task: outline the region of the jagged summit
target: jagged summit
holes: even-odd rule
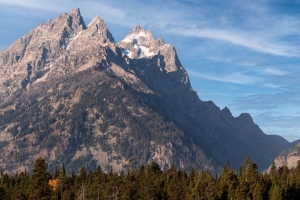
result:
[[[250,124],[254,123],[253,120],[253,119],[249,113],[241,113],[237,118],[242,122],[246,124]]]
[[[161,37],[160,36],[157,40],[157,42],[158,46],[162,46],[165,45],[164,39]]]
[[[145,32],[145,29],[139,25],[136,25],[132,30],[130,33],[136,32],[135,33],[142,31]]]
[[[228,107],[224,107],[222,110],[222,113],[225,113],[223,114],[229,117],[233,117],[231,112]]]
[[[146,30],[142,27],[140,25],[136,25],[126,37],[125,40],[127,37],[127,39],[131,38],[129,39],[140,39],[142,37],[145,39],[153,41],[154,40],[155,40],[153,36],[151,31],[150,30]]]
[[[81,17],[80,8],[76,8],[72,10],[71,9],[70,15],[79,16]]]
[[[96,16],[95,15],[91,21],[87,26],[90,26],[94,24],[98,24],[106,26],[104,20],[99,17],[101,16],[97,15]]]
[[[92,31],[92,34],[96,34],[95,33],[99,34],[105,38],[110,40],[108,41],[115,43],[115,41],[112,35],[109,30],[108,30],[104,20],[98,15],[96,15],[91,21],[88,25],[88,29]]]
[[[164,44],[163,39],[159,37],[159,40],[155,40],[151,31],[145,29],[138,25],[136,25],[124,39],[117,44],[122,48],[123,48],[123,54],[130,58],[136,59],[137,58],[148,58],[158,54],[160,50],[160,49]]]
[[[114,38],[107,28],[105,22],[99,16],[95,16],[87,28],[78,8],[73,10],[69,14],[64,13],[55,19],[42,23],[12,44],[8,49],[0,53],[0,66],[6,69],[0,71],[0,94],[3,99],[8,99],[28,89],[27,86],[37,81],[39,82],[44,81],[48,78],[63,75],[75,71],[78,66],[90,62],[97,62],[103,58],[100,56],[94,56],[97,60],[84,57],[89,54],[97,53],[97,50],[92,49],[109,43],[115,43]],[[79,52],[84,56],[78,61],[76,57]],[[74,60],[72,66],[65,64],[71,60]],[[7,84],[2,83],[7,82]]]
[[[77,9],[72,10],[69,15],[71,18],[72,16],[72,22],[73,24],[77,23],[80,26],[81,25],[83,29],[86,29],[86,26],[83,19],[79,8],[75,8]]]

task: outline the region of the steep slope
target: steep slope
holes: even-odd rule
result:
[[[2,169],[18,171],[25,167],[32,166],[35,159],[39,157],[45,157],[49,162],[51,171],[63,163],[69,168],[78,171],[83,165],[90,169],[95,169],[98,164],[107,171],[112,165],[116,171],[129,165],[128,160],[132,159],[136,167],[143,163],[149,163],[154,160],[164,168],[170,167],[172,163],[185,168],[195,167],[213,170],[213,164],[206,158],[204,153],[172,122],[167,121],[147,105],[147,101],[157,102],[157,104],[163,104],[160,99],[152,95],[141,94],[132,89],[125,83],[117,78],[108,71],[95,66],[93,69],[56,79],[55,83],[38,84],[28,93],[16,102],[15,109],[5,113],[0,117],[1,137],[1,152],[0,157]]]
[[[229,159],[235,168],[247,157],[251,157],[261,169],[267,168],[272,161],[289,143],[279,136],[265,135],[253,121],[250,115],[245,113],[236,118],[232,116],[228,108],[221,110],[212,102],[201,101],[191,86],[187,73],[180,62],[175,49],[172,45],[164,43],[162,38],[155,40],[151,32],[137,26],[121,41],[116,44],[112,35],[101,18],[96,15],[86,27],[78,8],[69,14],[64,13],[56,19],[42,24],[15,42],[6,50],[0,53],[0,166],[5,170],[17,171],[31,165],[35,158],[42,156],[49,160],[51,170],[57,165],[64,163],[75,170],[84,165],[92,169],[98,164],[107,169],[111,165],[118,169],[128,165],[128,160],[132,159],[136,165],[157,161],[164,169],[172,163],[185,168],[193,167],[211,170],[225,164]]]
[[[131,69],[135,72],[140,79],[144,81],[147,85],[167,102],[169,112],[163,114],[178,125],[181,129],[199,145],[203,148],[208,155],[219,163],[225,163],[229,159],[236,169],[246,156],[257,162],[260,169],[264,169],[268,167],[274,157],[289,145],[287,141],[279,136],[266,135],[253,121],[250,115],[245,113],[236,118],[234,118],[228,108],[221,110],[212,102],[205,102],[200,100],[190,84],[187,73],[182,66],[178,58],[175,48],[171,45],[165,44],[162,38],[155,40],[150,32],[138,26],[137,26],[117,45],[122,49],[123,55],[129,59]]]
[[[80,32],[86,28],[78,9],[68,14],[64,13],[58,18],[52,21],[49,19],[47,23],[43,23],[33,30],[13,43],[8,49],[0,53],[0,88],[1,102],[12,99],[13,95],[19,95],[26,88],[28,84],[42,77],[45,73],[49,72],[52,66],[61,55],[65,52],[68,45]]]
[[[13,43],[8,49],[0,53],[0,87],[1,103],[21,94],[29,89],[30,85],[36,81],[43,81],[49,78],[66,74],[78,69],[79,65],[83,66],[87,64],[91,65],[91,63],[100,62],[105,59],[105,55],[101,57],[103,51],[117,51],[114,47],[114,40],[111,34],[107,29],[103,20],[96,16],[88,26],[85,25],[81,15],[79,9],[75,9],[69,14],[64,13],[54,21],[50,20],[46,23],[43,23],[33,30]],[[106,41],[111,41],[111,43]]]

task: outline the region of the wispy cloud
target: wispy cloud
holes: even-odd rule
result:
[[[252,57],[248,58],[242,58],[235,60],[231,61],[232,64],[243,66],[256,66],[260,61],[260,59],[256,59]]]
[[[297,92],[281,92],[283,93],[269,94],[257,94],[248,96],[240,97],[234,100],[232,105],[230,105],[240,110],[250,109],[254,109],[263,110],[272,109],[280,107],[295,106],[300,106],[299,102],[300,98],[299,93]]]
[[[290,141],[295,141],[293,140],[299,139],[300,131],[300,124],[298,123],[300,120],[300,116],[294,116],[282,115],[282,113],[272,112],[265,112],[255,116],[255,122],[259,124],[260,126],[266,133],[271,134],[284,135],[285,138]]]
[[[236,9],[230,9],[226,12],[217,7],[208,4],[203,2],[198,3],[198,7],[184,6],[178,1],[172,1],[172,5],[167,1],[159,4],[130,0],[123,4],[116,1],[102,2],[90,0],[84,1],[77,1],[67,0],[62,2],[57,0],[49,1],[27,0],[20,1],[16,0],[0,0],[0,4],[14,6],[18,6],[55,11],[67,10],[73,6],[80,7],[84,10],[88,10],[87,14],[96,12],[105,18],[107,22],[131,26],[137,23],[151,27],[160,29],[171,34],[175,34],[187,37],[192,37],[223,41],[250,49],[254,51],[283,56],[296,56],[300,55],[300,49],[290,43],[282,43],[281,38],[295,33],[299,34],[299,26],[294,25],[300,25],[300,21],[288,16],[275,18],[266,6],[266,3],[252,3],[246,6],[237,1],[229,0],[222,3],[220,7],[228,5]],[[243,16],[240,19],[231,17],[232,15]],[[242,9],[240,12],[238,8]],[[216,17],[209,17],[212,15]]]
[[[56,8],[59,6],[56,4],[51,4],[51,2],[35,0],[24,0],[20,1],[16,0],[12,0],[8,1],[4,0],[0,0],[0,4],[5,5],[13,6],[24,7],[30,8],[39,9],[51,10]]]
[[[188,70],[190,76],[208,80],[221,82],[234,84],[249,85],[260,87],[271,88],[279,88],[280,86],[274,83],[269,83],[265,81],[265,79],[261,76],[248,75],[242,72],[237,72],[222,74],[223,75],[217,74],[212,74],[202,73],[198,71],[190,70]],[[280,71],[273,70],[275,71],[269,72],[268,73],[277,73],[274,75],[279,75]]]
[[[263,72],[264,73],[270,75],[283,76],[289,74],[290,72],[284,70],[271,68],[267,68],[262,70]]]
[[[108,22],[123,23],[123,25],[126,25],[126,16],[127,12],[121,8],[118,8],[118,6],[110,5],[113,3],[106,2],[89,0],[83,1],[67,0],[63,1],[59,0],[44,1],[34,0],[24,0],[20,1],[16,0],[12,0],[8,1],[4,0],[0,0],[0,5],[3,5],[17,7],[22,7],[32,9],[39,11],[43,10],[48,12],[57,13],[68,12],[72,9],[79,8],[83,11],[85,15],[84,17],[91,18],[97,14],[99,14]],[[35,13],[30,13],[33,14]]]
[[[265,53],[268,53],[276,55],[287,56],[298,56],[299,54],[299,49],[291,49],[290,46],[286,46],[272,43],[268,43],[257,37],[252,37],[254,36],[248,35],[238,34],[237,32],[233,32],[225,30],[211,29],[202,29],[179,27],[175,27],[177,28],[170,29],[167,31],[174,34],[178,34],[189,37],[207,38],[209,39],[222,40],[228,42],[232,44],[241,46],[257,51]]]
[[[232,74],[220,75],[211,75],[203,73],[197,72],[198,71],[189,70],[189,75],[208,80],[216,81],[221,82],[231,83],[238,84],[243,84],[247,85],[250,84],[254,84],[258,82],[261,82],[262,80],[261,78],[244,74],[240,72],[230,73]]]

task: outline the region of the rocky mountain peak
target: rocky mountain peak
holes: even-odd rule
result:
[[[98,34],[107,39],[111,42],[115,43],[115,41],[112,35],[109,30],[108,30],[106,25],[103,19],[101,19],[99,15],[96,15],[87,26],[89,31],[92,31],[92,34]]]
[[[253,120],[253,119],[249,113],[243,113],[241,114],[236,118],[239,123],[243,125],[245,125],[249,127],[255,125],[254,121]]]
[[[75,16],[81,17],[80,9],[78,8],[71,10],[70,15]]]
[[[140,26],[141,25],[137,25],[132,29],[131,33],[134,33],[132,32],[137,33],[141,31],[145,32],[145,29]]]
[[[72,19],[72,23],[79,26],[82,26],[82,29],[86,29],[86,26],[83,19],[79,8],[72,10],[69,15]]]
[[[147,38],[149,40],[154,40],[154,38],[151,31],[147,30],[146,30],[142,27],[140,25],[136,25],[131,31],[128,36],[134,39],[139,39],[141,37]]]
[[[232,117],[232,114],[228,107],[225,107],[221,110],[223,111],[221,112],[227,116]]]
[[[80,9],[74,9],[69,14],[64,13],[54,20],[49,20],[45,23],[40,24],[35,28],[12,44],[8,49],[0,53],[0,66],[5,69],[0,71],[0,76],[3,77],[0,81],[0,94],[3,99],[7,99],[25,90],[28,85],[39,79],[49,72],[52,66],[65,52],[72,41],[77,37],[79,33],[85,30],[86,26],[80,13]],[[8,84],[3,84],[4,81]]]
[[[136,25],[124,39],[117,43],[117,46],[121,49],[124,56],[128,58],[133,59],[131,65],[136,72],[141,75],[149,77],[153,76],[157,79],[156,83],[159,85],[159,80],[165,83],[167,79],[169,79],[170,87],[174,88],[176,84],[176,87],[178,89],[182,87],[183,90],[191,88],[189,80],[187,73],[181,64],[178,58],[177,52],[174,47],[170,44],[165,44],[164,40],[161,36],[156,40],[152,35],[151,31],[145,29],[138,25]],[[169,96],[172,94],[168,94],[165,96]]]
[[[161,49],[165,44],[163,38],[159,38],[158,40],[155,40],[151,31],[147,30],[146,30],[142,27],[138,25],[136,25],[124,39],[118,43],[118,46],[122,48],[123,50],[123,54],[132,59],[148,58],[152,57],[158,54],[161,50]]]
[[[161,37],[159,37],[156,42],[157,42],[157,46],[161,46],[165,45],[164,39]]]
[[[241,113],[239,117],[237,117],[246,122],[253,122],[253,120],[250,114],[248,113]]]

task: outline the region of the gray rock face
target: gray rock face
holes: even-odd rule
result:
[[[274,161],[276,167],[279,168],[285,166],[286,166],[290,169],[296,167],[298,162],[300,159],[300,143],[297,143],[290,148],[286,150],[285,150],[278,155]],[[268,170],[270,170],[271,166],[270,166]]]
[[[105,168],[112,163],[118,168],[126,167],[126,160],[134,155],[140,164],[155,161],[167,168],[172,162],[181,167],[192,167],[207,169],[223,165],[230,160],[235,168],[247,157],[253,159],[261,169],[267,168],[272,161],[289,143],[279,136],[266,136],[253,121],[250,115],[245,113],[235,119],[228,108],[221,110],[212,101],[205,102],[200,100],[196,92],[192,89],[187,72],[180,62],[175,48],[169,44],[165,44],[163,38],[155,39],[150,31],[137,26],[121,41],[116,44],[112,35],[101,18],[96,15],[86,27],[78,8],[68,14],[64,13],[56,19],[42,24],[15,42],[6,50],[0,53],[0,145],[1,149],[0,160],[1,166],[6,169],[18,170],[33,163],[34,158],[42,156],[49,160],[51,166],[63,161],[80,168],[78,163],[90,161],[99,164]],[[54,141],[63,141],[63,144],[53,145]],[[5,159],[12,154],[13,158]]]

